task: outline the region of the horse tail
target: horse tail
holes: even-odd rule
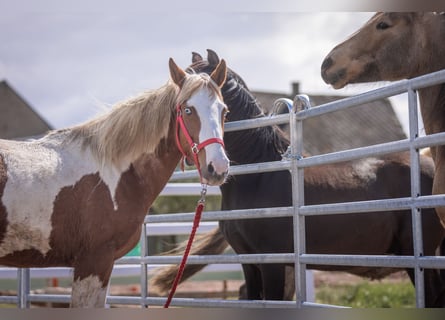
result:
[[[216,228],[209,232],[202,234],[196,236],[191,249],[190,254],[191,255],[221,254],[229,246],[219,228]],[[166,267],[158,268],[155,272],[154,276],[150,278],[150,292],[152,289],[157,293],[164,294],[171,288],[179,268],[179,265],[172,265]],[[207,265],[203,264],[186,264],[180,283],[181,283],[203,269]],[[187,242],[186,240],[177,247],[165,253],[165,255],[178,255],[183,253]]]

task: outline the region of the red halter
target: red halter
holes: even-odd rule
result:
[[[180,141],[179,135],[180,131],[182,131],[191,149],[194,163],[199,173],[201,180],[202,180],[199,160],[198,155],[199,152],[208,145],[214,143],[218,143],[225,147],[223,140],[219,138],[213,137],[215,138],[210,138],[198,144],[198,143],[194,142],[188,131],[184,121],[181,109],[181,104],[180,106],[179,102],[176,108],[177,113],[176,124],[176,144],[182,155],[181,164],[181,168],[184,172],[184,159],[187,158],[187,154],[182,147]]]

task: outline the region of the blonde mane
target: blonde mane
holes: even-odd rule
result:
[[[140,95],[126,101],[116,104],[108,113],[91,120],[85,123],[71,128],[69,136],[71,141],[81,141],[83,147],[89,149],[102,166],[113,164],[117,166],[133,161],[145,153],[155,153],[162,139],[167,138],[170,128],[171,118],[175,113],[175,106],[189,99],[194,92],[203,87],[210,88],[211,92],[220,95],[220,90],[207,74],[197,74],[187,75],[181,89],[174,83],[170,81],[159,89],[145,92]]]

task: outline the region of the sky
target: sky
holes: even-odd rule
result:
[[[0,0],[0,80],[6,80],[53,128],[62,128],[83,122],[93,117],[115,103],[129,98],[145,90],[158,88],[168,81],[168,60],[171,56],[183,69],[191,63],[191,52],[196,51],[205,56],[207,48],[213,49],[234,70],[243,77],[250,89],[288,94],[291,90],[291,82],[300,81],[300,92],[308,94],[350,95],[375,88],[376,85],[349,86],[341,90],[335,90],[323,82],[320,75],[320,66],[324,58],[334,46],[344,40],[372,16],[372,12],[310,12],[259,10],[253,11],[244,10],[238,11],[209,9],[185,10],[152,9],[151,1],[140,2],[138,8],[94,8],[78,6],[65,7],[31,3],[31,7]],[[396,111],[404,119],[407,106],[400,106]]]

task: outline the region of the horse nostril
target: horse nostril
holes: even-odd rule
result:
[[[209,163],[207,169],[210,174],[211,174],[215,171],[212,163]]]
[[[325,59],[322,64],[321,69],[324,70],[325,70],[332,66],[333,62],[333,60],[329,57]]]

